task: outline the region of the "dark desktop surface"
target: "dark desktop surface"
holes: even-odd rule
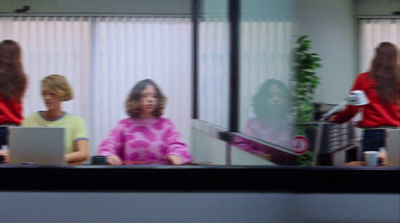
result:
[[[47,191],[51,192],[68,191],[98,192],[102,191],[131,192],[243,192],[290,193],[369,193],[400,194],[400,167],[323,167],[315,166],[309,167],[287,166],[226,166],[204,165],[171,166],[153,165],[131,165],[119,166],[97,165],[48,165],[26,164],[24,165],[0,165],[0,191]]]

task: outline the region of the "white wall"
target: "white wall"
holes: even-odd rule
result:
[[[156,13],[173,14],[186,14],[190,15],[191,9],[191,1],[187,0],[145,0],[147,1],[139,0],[112,0],[114,1],[106,0],[0,0],[0,12],[12,13],[16,9],[22,8],[25,5],[29,5],[31,8],[29,12],[32,13],[129,13],[152,14]]]
[[[308,35],[312,42],[312,52],[318,53],[322,59],[322,68],[317,71],[317,74],[320,78],[321,83],[316,92],[315,98],[317,102],[336,103],[340,103],[345,97],[351,88],[353,81],[357,74],[357,61],[356,21],[353,12],[353,5],[351,0],[299,0],[297,8],[298,16],[297,34],[302,35]]]
[[[355,14],[359,16],[380,15],[385,15],[383,16],[392,15],[393,10],[394,11],[400,11],[400,1],[398,0],[354,0]]]
[[[300,218],[304,221],[299,221],[297,222],[314,223],[384,223],[391,223],[400,222],[400,195],[396,194],[303,194],[297,196],[293,201],[298,209]]]
[[[155,193],[125,193],[77,192],[73,193],[49,192],[0,192],[1,222],[17,223],[34,222],[48,223],[47,222],[67,223],[95,222],[99,223],[106,222],[143,222],[147,223],[156,222],[186,222],[195,223],[199,222],[218,223],[222,222],[237,223],[249,222],[256,223],[260,222],[287,223],[361,223],[398,223],[400,219],[400,196],[396,194],[306,194],[270,193],[170,193],[163,192]]]

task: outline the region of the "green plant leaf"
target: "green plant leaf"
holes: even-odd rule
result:
[[[320,82],[319,76],[316,76],[316,70],[322,67],[322,64],[320,63],[322,60],[317,53],[310,52],[311,48],[311,41],[306,34],[302,36],[298,37],[296,41],[297,45],[294,49],[293,56],[293,70],[296,72],[293,76],[293,88],[292,92],[293,104],[293,109],[292,107],[295,122],[298,124],[304,123],[310,121],[312,116],[313,111],[314,93]]]

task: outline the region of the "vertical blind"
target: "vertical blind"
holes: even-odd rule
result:
[[[92,131],[93,138],[104,138],[108,132],[116,123],[120,119],[125,117],[124,103],[129,92],[137,81],[148,78],[154,79],[168,99],[165,116],[173,120],[180,131],[185,142],[189,143],[190,138],[191,100],[192,96],[191,87],[191,20],[186,18],[146,18],[124,17],[99,17],[94,19],[94,31],[93,54],[97,56],[93,58],[92,105],[93,109],[92,120],[97,128]]]
[[[254,115],[251,106],[251,99],[261,84],[265,81],[272,78],[281,81],[289,86],[291,75],[291,35],[292,23],[281,19],[265,18],[259,18],[255,19],[247,19],[240,22],[240,40],[240,89],[232,89],[235,90],[240,90],[240,112],[242,127],[246,119]],[[229,64],[229,28],[226,18],[216,17],[210,17],[199,23],[199,98],[200,104],[199,119],[226,129],[228,124]]]
[[[66,76],[71,84],[76,98],[69,102],[64,102],[63,110],[84,118],[89,129],[91,155],[95,154],[96,148],[118,120],[127,117],[124,110],[124,102],[130,90],[136,82],[146,78],[151,78],[158,84],[168,99],[165,115],[174,122],[180,131],[185,142],[190,144],[191,84],[191,20],[186,18],[114,17],[53,17],[37,16],[33,17],[0,17],[0,40],[7,39],[13,39],[22,45],[24,67],[29,79],[29,85],[24,102],[24,115],[41,110],[45,110],[40,93],[40,79],[50,74],[60,74]]]
[[[91,36],[89,19],[82,17],[0,17],[0,40],[7,39],[11,39],[21,43],[24,68],[28,76],[29,85],[24,100],[24,111],[25,115],[36,111],[45,109],[41,96],[40,89],[40,81],[44,77],[51,74],[60,74],[65,76],[71,84],[74,91],[75,98],[71,101],[63,103],[63,109],[67,112],[81,116],[90,124],[89,119],[91,112],[87,103],[90,97],[90,77],[91,64],[90,38]]]
[[[226,18],[216,17],[218,18],[207,18],[199,23],[199,54],[198,58],[199,64],[199,102],[199,119],[220,127],[226,129],[228,125],[229,111],[228,112],[229,86],[229,42],[228,23]]]
[[[367,71],[370,67],[370,63],[372,59],[375,52],[375,48],[382,42],[390,42],[397,45],[397,47],[400,47],[400,19],[386,19],[382,18],[380,19],[359,19],[359,28],[360,30],[359,35],[360,45],[359,43],[360,51],[359,72],[363,72]]]
[[[276,18],[259,18],[244,19],[241,23],[241,69],[240,73],[241,83],[240,107],[241,125],[242,130],[247,118],[255,116],[254,112],[252,108],[252,99],[261,85],[269,79],[274,79],[283,82],[289,88],[290,81],[292,77],[291,62],[291,52],[292,46],[291,42],[292,34],[292,23],[288,19]]]

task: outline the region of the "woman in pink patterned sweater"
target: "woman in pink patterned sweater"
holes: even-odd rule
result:
[[[179,137],[179,133],[174,125],[169,119],[161,117],[166,104],[166,98],[156,84],[151,79],[146,79],[137,83],[131,91],[125,104],[127,114],[131,117],[122,120],[112,129],[108,136],[101,144],[98,148],[98,155],[106,156],[107,163],[113,165],[120,165],[124,163],[138,163],[146,164],[155,163],[179,165],[191,162],[192,160],[188,147]]]

